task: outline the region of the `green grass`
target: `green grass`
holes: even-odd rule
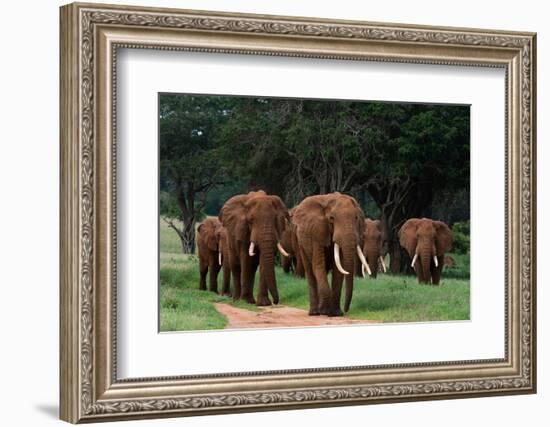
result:
[[[444,278],[468,279],[470,274],[470,254],[457,254],[453,253],[449,255],[455,260],[455,266],[451,267],[444,267]]]
[[[350,311],[345,315],[351,318],[391,322],[466,320],[470,317],[469,255],[451,254],[456,264],[453,268],[444,268],[442,281],[439,286],[419,285],[415,277],[402,275],[380,274],[377,279],[354,278],[354,293]],[[226,319],[214,309],[212,302],[224,302],[240,308],[257,311],[256,307],[239,301],[235,303],[229,298],[198,290],[199,277],[197,256],[182,254],[179,238],[161,219],[160,224],[160,331],[171,331],[221,329],[226,325]],[[305,280],[285,273],[277,266],[276,273],[281,304],[305,309],[309,309],[309,304],[307,284]],[[218,286],[221,286],[221,273],[218,278]]]
[[[469,280],[465,279],[443,278],[440,286],[420,285],[413,276],[379,275],[377,279],[367,279],[355,278],[353,299],[349,312],[345,315],[351,318],[389,322],[441,321],[446,320],[469,320]],[[214,309],[212,302],[224,302],[240,308],[257,311],[257,307],[206,291],[198,290],[199,278],[197,256],[179,254],[161,253],[160,290],[160,331],[171,331],[221,329],[226,325],[226,319]],[[309,304],[306,280],[285,273],[277,266],[276,272],[281,304],[308,310]]]
[[[469,280],[448,278],[444,276],[439,286],[423,285],[418,284],[416,278],[412,276],[381,274],[375,279],[355,278],[352,303],[346,316],[357,319],[373,320],[385,322],[401,322],[455,320],[469,320]],[[284,273],[281,269],[277,268],[277,280],[281,303],[288,305],[305,309],[309,309],[309,303],[306,280]]]
[[[240,301],[235,302],[230,298],[207,291],[202,291],[198,289],[199,280],[198,257],[194,255],[188,255],[160,252],[160,331],[167,331],[221,329],[226,325],[226,319],[216,311],[212,303],[217,302],[223,302],[241,308],[257,311],[256,307]],[[218,286],[221,287],[221,273],[218,278]]]
[[[160,252],[163,253],[182,254],[182,248],[180,240],[176,232],[169,227],[164,220],[161,219],[159,224],[160,232]],[[178,225],[182,224],[174,221]]]

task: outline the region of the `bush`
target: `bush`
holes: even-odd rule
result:
[[[470,250],[470,221],[455,222],[452,226],[453,238],[453,252],[461,254],[468,254]]]

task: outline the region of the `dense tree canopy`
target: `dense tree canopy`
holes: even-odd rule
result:
[[[160,124],[161,190],[164,197],[160,212],[168,218],[179,218],[184,225],[181,230],[172,222],[172,227],[188,237],[184,251],[193,251],[190,245],[194,237],[194,224],[201,214],[216,215],[223,202],[233,194],[259,188],[282,197],[288,207],[292,207],[308,195],[339,191],[354,195],[368,215],[382,218],[393,271],[403,270],[406,264],[397,241],[397,230],[406,219],[415,216],[436,216],[447,221],[469,220],[469,107],[449,105],[239,97],[162,95],[160,105]]]

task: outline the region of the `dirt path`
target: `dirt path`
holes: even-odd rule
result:
[[[358,324],[375,323],[377,322],[366,320],[357,320],[344,317],[310,316],[306,310],[280,305],[268,307],[259,307],[259,311],[252,311],[235,307],[224,303],[213,303],[216,310],[227,318],[228,322],[225,329],[256,328],[295,327],[300,326],[318,326],[335,325]]]

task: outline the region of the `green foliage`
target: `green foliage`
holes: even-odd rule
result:
[[[216,128],[224,122],[225,112],[225,103],[230,98],[203,96],[160,95],[160,162],[161,182],[168,188],[175,186],[178,179],[184,182],[192,182],[197,192],[205,185],[209,184],[222,173],[220,160],[214,135]]]
[[[181,214],[179,211],[175,197],[173,193],[166,191],[159,191],[159,207],[160,215],[169,218],[179,218]]]
[[[445,255],[453,259],[454,265],[444,267],[444,276],[447,278],[465,279],[469,279],[470,275],[470,253],[462,254],[455,252]]]
[[[259,188],[282,197],[289,208],[309,195],[339,191],[352,195],[357,199],[368,216],[385,219],[389,240],[397,241],[396,232],[405,219],[416,216],[433,216],[451,222],[469,219],[469,158],[470,110],[468,106],[424,104],[190,95],[162,95],[160,99],[160,129],[161,189],[172,197],[161,201],[161,213],[168,216],[178,214],[186,233],[191,234],[192,225],[204,214],[215,215],[229,196]]]
[[[470,221],[455,222],[452,227],[453,239],[453,251],[460,254],[469,254],[470,248]]]

